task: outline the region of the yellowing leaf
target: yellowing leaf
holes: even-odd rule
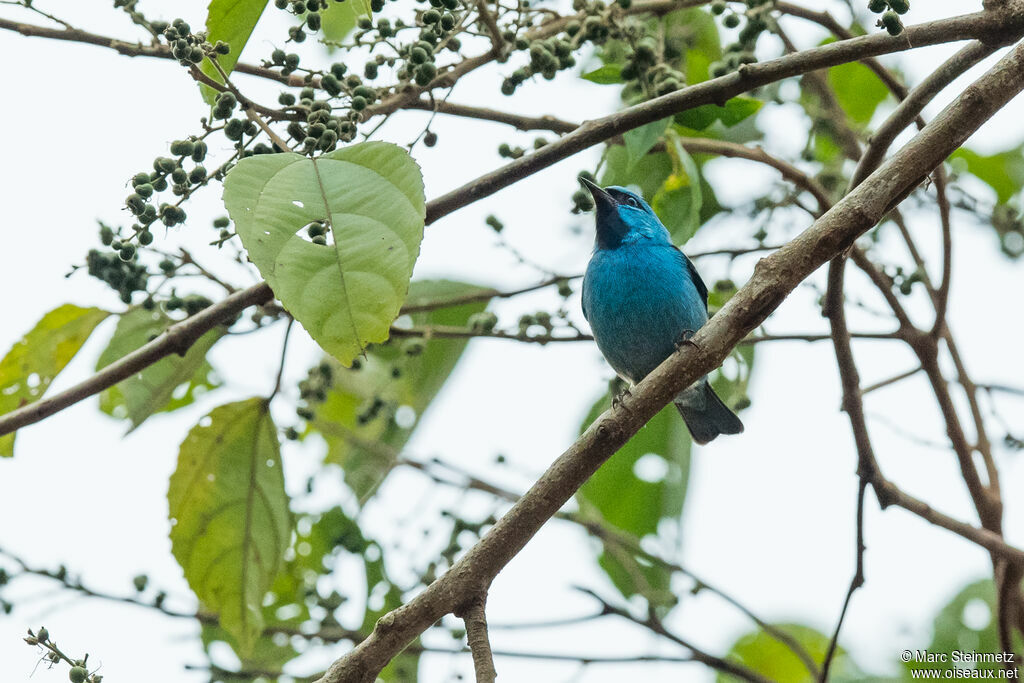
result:
[[[17,342],[0,362],[0,415],[8,413],[41,398],[51,382],[77,353],[96,327],[110,313],[97,308],[83,308],[70,304],[65,304],[47,313],[27,335]],[[11,457],[13,453],[15,433],[0,436],[0,456]]]

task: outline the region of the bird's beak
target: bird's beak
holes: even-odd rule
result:
[[[599,213],[613,208],[616,204],[614,198],[600,186],[584,177],[579,177],[578,180],[590,193],[595,203],[595,205]]]

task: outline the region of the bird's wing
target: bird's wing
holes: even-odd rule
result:
[[[704,303],[706,312],[707,312],[708,289],[692,262],[682,251],[677,248],[690,277],[694,284]]]
[[[589,316],[586,303],[588,299],[587,294],[587,280],[585,276],[582,283],[581,294],[581,307],[585,320],[589,321]]]

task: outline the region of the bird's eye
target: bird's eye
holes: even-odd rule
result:
[[[625,201],[626,204],[632,207],[636,208],[640,208],[639,201],[635,197],[629,196]]]

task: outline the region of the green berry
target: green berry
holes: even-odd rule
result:
[[[909,0],[889,0],[889,6],[898,14],[902,15],[909,11],[910,5]]]
[[[893,11],[887,11],[882,16],[880,20],[881,25],[885,28],[890,35],[895,36],[899,35],[903,30],[903,25],[897,13]]]
[[[869,10],[874,13],[879,14],[885,11],[888,7],[888,3],[884,0],[870,0],[868,7]]]
[[[711,4],[710,8],[713,14],[720,15],[724,13],[727,8],[727,4],[725,0],[714,0]]]
[[[336,96],[341,93],[342,88],[341,83],[334,75],[329,73],[323,76],[321,80],[321,85],[328,94],[332,96]]]
[[[351,101],[351,106],[352,110],[357,111],[361,111],[365,109],[367,105],[367,102],[365,98],[360,96],[354,96]]]
[[[154,241],[154,237],[153,233],[148,230],[144,230],[138,234],[138,239],[139,243],[143,246],[148,246]]]
[[[429,55],[429,51],[417,46],[411,50],[409,59],[411,63],[418,65],[427,62]]]
[[[424,12],[422,16],[422,21],[426,24],[434,24],[440,21],[441,15],[436,9],[431,9]]]
[[[222,229],[228,227],[230,223],[230,219],[226,216],[221,216],[214,219],[212,224],[215,228]]]
[[[72,683],[84,683],[89,676],[87,669],[81,666],[73,666],[69,672],[69,678]]]
[[[170,148],[171,153],[178,156],[186,156],[192,154],[194,147],[194,142],[187,140],[178,140],[171,143]]]
[[[723,24],[728,28],[735,28],[739,25],[740,21],[739,15],[735,14],[730,14],[723,19]]]
[[[377,98],[377,91],[373,88],[364,85],[360,85],[353,90],[352,92],[354,96],[360,96],[364,98],[369,102],[374,102]]]

